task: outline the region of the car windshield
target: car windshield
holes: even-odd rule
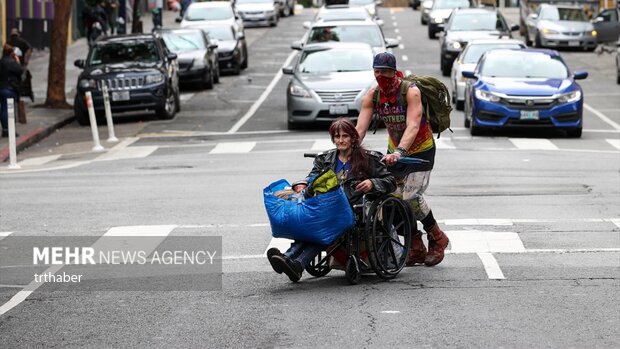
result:
[[[354,5],[366,5],[373,4],[375,0],[349,0],[349,4]]]
[[[588,20],[585,14],[581,9],[575,8],[564,8],[548,7],[543,11],[541,15],[541,19],[556,21],[572,21],[587,22]]]
[[[464,8],[468,8],[470,4],[469,5],[469,0],[435,0],[433,4],[433,9],[445,9]]]
[[[330,11],[325,11],[317,16],[317,20],[329,21],[340,20],[363,20],[369,18],[368,13],[363,8],[359,8],[359,11],[351,9]]]
[[[503,26],[499,17],[494,13],[482,14],[478,13],[472,14],[458,14],[454,16],[450,24],[449,30],[456,31],[489,31],[502,30]]]
[[[466,64],[477,63],[481,56],[486,52],[493,49],[515,49],[522,48],[522,46],[518,44],[514,43],[498,43],[494,44],[479,44],[471,45],[467,47],[463,57],[462,62]]]
[[[366,43],[372,46],[383,46],[384,44],[381,33],[377,26],[336,26],[332,27],[316,27],[311,30],[309,34],[309,43],[330,41],[351,42],[359,42]]]
[[[482,76],[491,77],[520,78],[564,79],[568,77],[568,69],[559,57],[554,57],[544,54],[532,53],[534,54],[512,54],[508,55],[504,53],[502,54],[496,54],[488,55],[482,63],[480,72]]]
[[[188,21],[193,21],[216,20],[221,20],[233,18],[232,8],[228,7],[194,7],[190,6],[187,11],[185,15],[184,19]]]
[[[133,62],[150,63],[159,61],[159,57],[157,47],[153,41],[144,41],[130,41],[110,43],[102,45],[96,45],[91,54],[89,63],[90,65],[107,64],[114,64],[128,62]]]
[[[232,27],[211,27],[203,29],[208,33],[209,37],[222,41],[230,41],[235,40],[234,33]]]
[[[364,71],[372,71],[372,66],[373,56],[371,50],[336,49],[304,51],[301,56],[297,70],[298,72],[307,73],[347,72]]]
[[[184,33],[180,33],[171,32],[163,34],[163,39],[167,46],[169,50],[176,53],[181,52],[193,51],[197,50],[201,50],[205,48],[204,40],[200,32]]]

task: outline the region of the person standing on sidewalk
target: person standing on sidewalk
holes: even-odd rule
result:
[[[116,31],[117,27],[117,23],[119,3],[118,0],[105,0],[105,10],[107,17],[108,26],[110,30],[110,35],[114,35]]]
[[[429,246],[427,251],[418,232],[412,232],[412,240],[408,255],[407,266],[423,263],[427,266],[438,265],[444,259],[444,250],[448,246],[449,240],[437,223],[430,208],[423,195],[428,186],[436,149],[429,122],[423,114],[420,90],[412,83],[407,90],[406,100],[402,100],[401,86],[403,75],[396,67],[396,59],[393,54],[386,52],[375,55],[372,68],[379,87],[370,90],[364,97],[356,128],[362,140],[371,124],[375,112],[385,124],[388,132],[388,150],[383,160],[397,179],[397,187],[396,194],[402,195],[402,199],[408,202],[417,221],[421,221],[427,236]],[[412,157],[423,160],[423,163],[396,163],[400,158]],[[379,90],[375,100],[375,90]]]
[[[19,91],[23,69],[12,45],[5,44],[2,48],[2,57],[0,60],[0,122],[2,126],[2,137],[8,137],[8,106],[7,101],[10,97],[19,103]]]
[[[19,93],[23,97],[28,96],[34,104],[34,94],[32,88],[32,75],[27,67],[32,53],[32,47],[26,40],[22,38],[18,29],[15,28],[11,30],[11,34],[8,43],[15,48],[19,48],[19,51],[15,53],[17,54],[23,69]],[[17,106],[18,110],[18,122],[23,124],[27,123],[25,106],[24,102],[21,98]]]

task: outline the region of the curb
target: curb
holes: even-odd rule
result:
[[[16,152],[18,153],[42,140],[58,129],[59,129],[75,120],[75,116],[72,115],[61,120],[54,124],[47,127],[40,127],[33,130],[24,135],[20,136],[16,141]],[[8,160],[10,154],[9,145],[0,149],[0,162],[4,162]]]

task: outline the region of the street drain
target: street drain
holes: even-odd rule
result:
[[[139,167],[136,169],[141,170],[160,170],[179,169],[189,169],[193,168],[193,166],[185,165],[170,165],[168,166],[153,166]]]

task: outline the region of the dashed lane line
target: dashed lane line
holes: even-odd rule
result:
[[[548,139],[521,138],[509,138],[510,142],[514,144],[518,149],[531,150],[555,150],[560,149]]]
[[[226,143],[218,143],[215,148],[210,151],[210,154],[221,154],[244,153],[248,153],[256,146],[256,142],[230,142]]]

